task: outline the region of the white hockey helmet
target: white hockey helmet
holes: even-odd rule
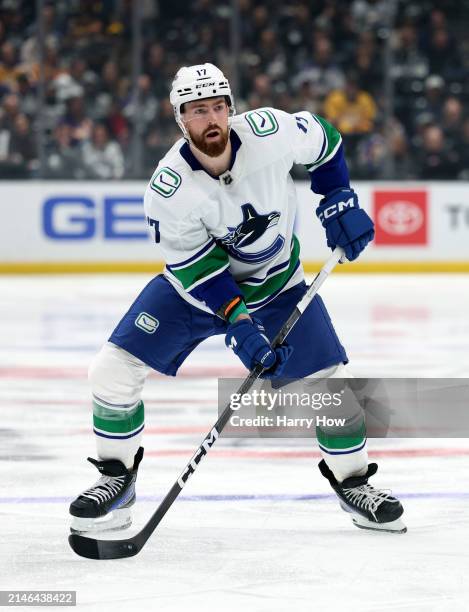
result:
[[[173,107],[176,120],[183,133],[185,138],[189,139],[189,136],[181,118],[181,108],[184,103],[211,97],[217,97],[222,96],[228,98],[229,114],[229,127],[231,123],[231,118],[235,113],[234,101],[229,83],[221,70],[211,63],[206,63],[198,65],[180,67],[173,81],[170,96],[170,101]]]

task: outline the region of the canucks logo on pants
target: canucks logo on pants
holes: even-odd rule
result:
[[[274,211],[267,214],[258,214],[251,203],[246,203],[241,206],[243,217],[243,221],[234,228],[229,227],[229,232],[217,241],[232,257],[240,261],[248,263],[256,263],[265,262],[275,257],[278,252],[282,250],[285,240],[283,236],[279,235],[275,238],[271,245],[261,251],[248,253],[241,251],[241,247],[245,247],[252,244],[257,240],[270,228],[278,223],[280,216],[279,211]]]

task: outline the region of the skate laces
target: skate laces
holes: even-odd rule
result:
[[[107,476],[103,476],[91,487],[83,492],[81,496],[101,503],[109,500],[113,497],[120,493],[124,485],[126,476],[124,475],[115,477]]]
[[[393,502],[397,500],[384,490],[377,489],[369,484],[364,484],[357,487],[349,488],[344,488],[343,492],[348,501],[366,510],[368,510],[374,514],[381,503],[386,501]]]

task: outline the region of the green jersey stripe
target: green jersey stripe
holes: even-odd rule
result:
[[[286,284],[299,260],[300,249],[300,245],[299,241],[295,235],[293,235],[291,252],[289,264],[287,268],[274,275],[267,277],[264,283],[256,285],[246,284],[242,282],[237,282],[243,294],[245,302],[249,305],[261,301],[280,289]]]
[[[171,268],[169,271],[179,280],[186,291],[190,290],[199,284],[227,268],[229,264],[227,252],[217,245],[201,258],[185,267],[177,269]]]
[[[340,138],[335,147],[327,156],[321,159],[321,161],[311,165],[307,168],[308,172],[314,172],[316,169],[324,164],[334,157],[342,142],[342,139]]]
[[[305,167],[310,171],[312,171],[330,159],[335,153],[340,145],[341,141],[342,141],[340,133],[336,130],[337,129],[325,120],[325,119],[318,115],[314,115],[315,120],[318,122],[323,130],[324,135],[326,139],[326,145],[319,159],[310,164],[306,164]]]

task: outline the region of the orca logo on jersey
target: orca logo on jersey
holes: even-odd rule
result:
[[[243,217],[242,222],[235,227],[227,227],[230,231],[224,236],[218,239],[218,243],[235,259],[248,263],[257,263],[269,261],[282,249],[285,241],[284,237],[278,234],[274,241],[266,248],[256,252],[248,252],[239,250],[243,247],[249,246],[259,239],[270,228],[278,224],[280,213],[277,211],[273,211],[267,214],[259,214],[251,203],[246,203],[241,206]]]

